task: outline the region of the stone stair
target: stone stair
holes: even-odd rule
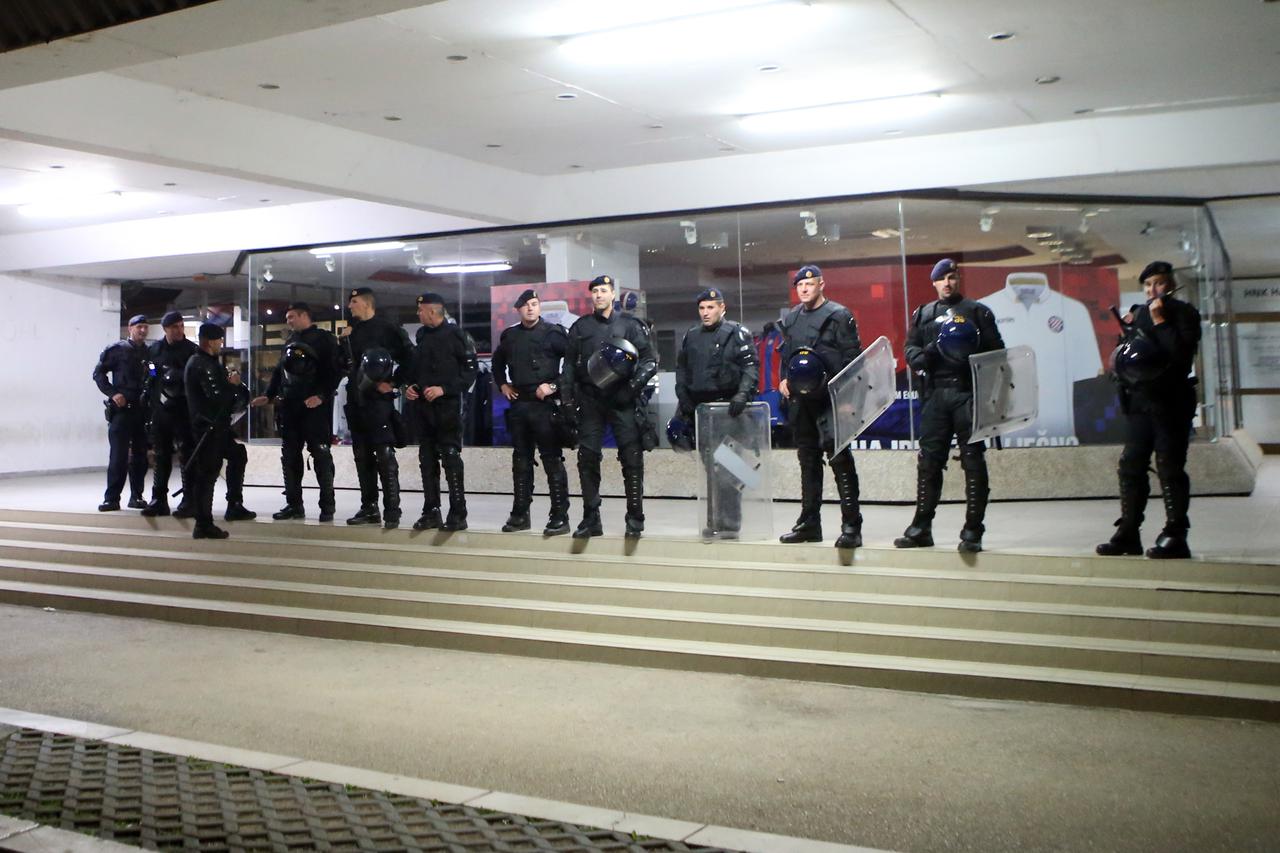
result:
[[[228,541],[191,540],[189,522],[124,515],[0,511],[0,602],[317,636],[810,680],[987,697],[1017,698],[1280,720],[1280,566],[987,552],[968,556],[946,549],[862,548],[850,555],[822,545],[788,547],[773,543],[714,543],[653,537],[631,542],[610,536],[589,541],[476,531],[454,534],[264,522],[236,524]]]

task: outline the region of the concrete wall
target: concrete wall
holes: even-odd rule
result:
[[[106,424],[102,414],[101,395],[91,381],[91,373],[102,347],[120,336],[117,287],[109,310],[103,308],[103,287],[95,282],[50,279],[16,275],[0,275],[0,430],[0,475],[25,472],[58,471],[106,465],[107,455]]]

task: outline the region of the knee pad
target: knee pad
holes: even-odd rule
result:
[[[960,448],[960,461],[962,469],[969,473],[986,471],[985,454],[985,448],[980,444],[966,444]]]
[[[440,449],[440,456],[442,467],[447,471],[456,470],[461,468],[463,462],[460,449],[456,447],[450,446]]]
[[[577,454],[577,460],[579,465],[594,465],[598,467],[603,457],[602,452],[579,447]]]
[[[1185,476],[1185,456],[1157,453],[1155,459],[1156,471],[1162,482],[1170,482],[1175,478]]]
[[[557,454],[553,455],[545,454],[540,454],[540,460],[545,471],[550,472],[559,470],[564,467],[564,459],[563,455]]]
[[[629,447],[619,449],[619,460],[621,465],[624,469],[637,468],[643,468],[643,452],[641,448],[636,446],[627,446]]]

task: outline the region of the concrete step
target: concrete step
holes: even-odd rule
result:
[[[163,574],[167,572],[358,588],[640,607],[977,629],[1270,649],[1280,648],[1280,618],[1209,611],[1170,611],[1107,605],[1068,604],[916,594],[906,595],[865,592],[818,592],[805,588],[777,588],[586,576],[563,576],[512,571],[377,565],[285,557],[267,563],[231,554],[190,553],[151,548],[130,548],[0,540],[0,562],[13,566],[29,564],[32,570],[66,564],[109,569],[127,564]],[[779,582],[795,580],[791,574],[780,574]],[[516,569],[529,565],[527,560],[516,560]]]
[[[994,698],[1011,698],[1280,720],[1280,688],[1274,685],[965,660],[942,660],[898,654],[877,654],[576,631],[548,627],[468,622],[136,593],[8,581],[0,583],[5,602],[162,619],[186,623],[302,634],[310,636],[445,647],[456,649],[747,674]]]
[[[115,593],[150,594],[181,598],[399,616],[415,618],[709,642],[998,663],[1280,685],[1280,650],[1013,632],[789,617],[540,601],[503,597],[360,589],[350,587],[127,569],[28,565],[0,567],[0,578],[46,586],[57,585]]]
[[[794,589],[825,593],[908,595],[1183,611],[1200,611],[1280,618],[1280,583],[1222,583],[1211,580],[1171,581],[1158,578],[1077,576],[976,568],[951,569],[886,567],[864,564],[853,567],[797,566],[744,561],[734,564],[718,561],[702,562],[696,557],[674,558],[527,552],[446,546],[423,548],[410,541],[350,542],[337,540],[325,543],[274,536],[262,537],[246,534],[222,541],[193,540],[177,532],[122,531],[78,526],[37,525],[26,528],[0,527],[0,532],[9,537],[3,546],[16,558],[45,559],[22,550],[24,544],[47,543],[105,553],[104,544],[129,552],[154,548],[198,558],[234,556],[251,564],[271,564],[280,560],[340,562],[359,565],[396,566],[593,578]]]

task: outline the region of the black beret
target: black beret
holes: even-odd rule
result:
[[[1164,275],[1172,277],[1173,273],[1173,267],[1169,262],[1163,261],[1153,261],[1146,266],[1141,273],[1138,279],[1139,283],[1143,283],[1148,278],[1154,275]]]
[[[301,301],[296,301],[288,305],[286,311],[295,311],[304,312],[310,315],[311,313],[311,308],[308,303]]]
[[[200,340],[219,340],[225,338],[225,331],[223,327],[213,323],[205,322],[200,325],[198,335]]]
[[[589,284],[589,290],[600,285],[605,285],[611,288],[615,288],[615,283],[613,278],[605,273],[591,280]]]
[[[182,323],[184,318],[181,312],[174,310],[164,314],[161,320],[161,325],[166,327],[173,324]]]
[[[538,299],[537,293],[532,289],[527,289],[522,292],[514,302],[514,307],[518,309],[523,307],[525,305],[532,299]]]
[[[793,286],[804,280],[809,280],[821,278],[822,274],[820,268],[815,265],[810,264],[801,267],[793,277]]]
[[[699,293],[696,300],[699,304],[704,301],[714,301],[724,303],[723,291],[713,288],[708,288]]]
[[[131,326],[147,323],[146,315],[142,314],[138,314],[129,318],[127,326]]]
[[[349,297],[364,296],[373,296],[373,292],[372,288],[366,287],[360,287],[349,290]]]
[[[438,304],[443,306],[445,302],[444,298],[439,294],[434,292],[426,292],[417,297],[417,305],[428,304]]]

